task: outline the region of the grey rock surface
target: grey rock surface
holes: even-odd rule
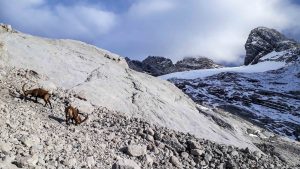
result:
[[[295,53],[299,53],[300,44],[295,41],[287,38],[282,34],[276,30],[264,27],[259,27],[252,30],[249,35],[245,45],[246,53],[246,55],[244,63],[245,65],[252,64],[256,64],[259,60],[261,58],[267,54],[273,51],[279,52],[290,49]]]

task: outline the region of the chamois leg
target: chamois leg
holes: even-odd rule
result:
[[[48,102],[50,106],[51,109],[53,109],[52,105],[51,104],[50,100],[48,100]]]
[[[49,95],[45,95],[43,98],[43,99],[45,103],[45,107],[47,104],[48,103],[49,103],[51,110],[52,108],[52,106],[50,102],[50,98]]]
[[[69,118],[67,114],[66,115],[66,124],[69,125]]]

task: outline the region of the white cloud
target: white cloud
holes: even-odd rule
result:
[[[133,15],[130,17],[141,17],[154,16],[158,14],[162,14],[165,12],[172,10],[174,7],[174,2],[173,4],[171,0],[146,0],[142,1],[139,1],[133,4],[130,8],[128,13],[130,14],[128,15]]]
[[[245,54],[244,45],[248,35],[253,28],[260,26],[265,26],[286,32],[291,36],[300,36],[300,22],[297,21],[300,17],[300,8],[289,0],[253,0],[249,1],[241,0],[188,0],[184,1],[180,0],[130,0],[131,5],[126,9],[116,13],[106,10],[99,5],[88,1],[75,2],[71,5],[48,5],[49,1],[43,0],[0,0],[0,22],[8,22],[21,31],[39,35],[63,38],[73,38],[83,40],[113,51],[124,56],[130,57],[134,59],[142,59],[149,55],[158,55],[170,57],[175,61],[185,56],[206,56],[218,62],[223,62],[242,63],[240,56]]]
[[[184,1],[176,0],[170,1],[166,0],[162,1],[153,1],[154,5],[147,1],[139,1],[129,10],[129,14],[122,17],[123,21],[122,26],[116,32],[118,37],[124,37],[123,39],[115,42],[111,42],[115,47],[116,51],[122,54],[136,58],[146,57],[148,55],[159,55],[171,57],[176,60],[188,55],[200,55],[209,57],[218,62],[229,62],[242,63],[240,56],[245,54],[244,45],[248,35],[253,28],[260,26],[264,26],[277,29],[281,31],[289,29],[298,33],[300,27],[296,18],[300,18],[299,7],[292,5],[288,0],[253,0],[249,1],[233,0],[212,0],[208,1],[200,0],[190,0]],[[153,5],[159,11],[151,10]],[[166,3],[169,8],[164,9]],[[145,11],[146,15],[140,11]],[[113,40],[118,38],[110,38]],[[161,8],[155,6],[162,6]]]
[[[92,41],[92,38],[99,37],[104,34],[108,32],[116,23],[116,15],[112,12],[101,10],[86,4],[76,4],[69,6],[60,5],[58,4],[53,6],[49,5],[47,1],[43,0],[3,0],[0,2],[1,10],[0,14],[5,17],[4,21],[8,22],[18,29],[26,32],[45,36],[65,38],[73,38],[80,39],[88,41]]]

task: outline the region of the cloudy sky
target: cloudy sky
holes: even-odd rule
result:
[[[206,56],[220,63],[235,64],[242,64],[244,52],[244,44],[251,29],[260,26],[264,26],[276,29],[284,33],[289,37],[300,41],[300,0],[76,0],[0,0],[0,22],[10,24],[16,29],[26,33],[53,38],[69,38],[84,41],[124,56],[139,60],[143,59],[149,55],[156,55],[168,57],[175,61],[185,56]]]

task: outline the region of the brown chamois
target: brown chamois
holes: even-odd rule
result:
[[[30,95],[30,97],[35,97],[35,101],[37,102],[37,98],[40,98],[44,100],[45,104],[44,106],[48,105],[47,104],[47,102],[50,106],[52,110],[52,106],[50,100],[50,96],[49,92],[41,88],[37,88],[29,90],[25,90],[25,85],[26,85],[25,83],[22,87],[22,89],[24,94],[24,98],[27,99],[27,96]]]
[[[65,108],[66,124],[69,125],[69,121],[71,120],[73,124],[75,120],[75,125],[76,125],[80,124],[88,119],[88,116],[84,117],[86,118],[82,120],[81,119],[79,115],[80,114],[78,109],[71,106],[69,106]]]

